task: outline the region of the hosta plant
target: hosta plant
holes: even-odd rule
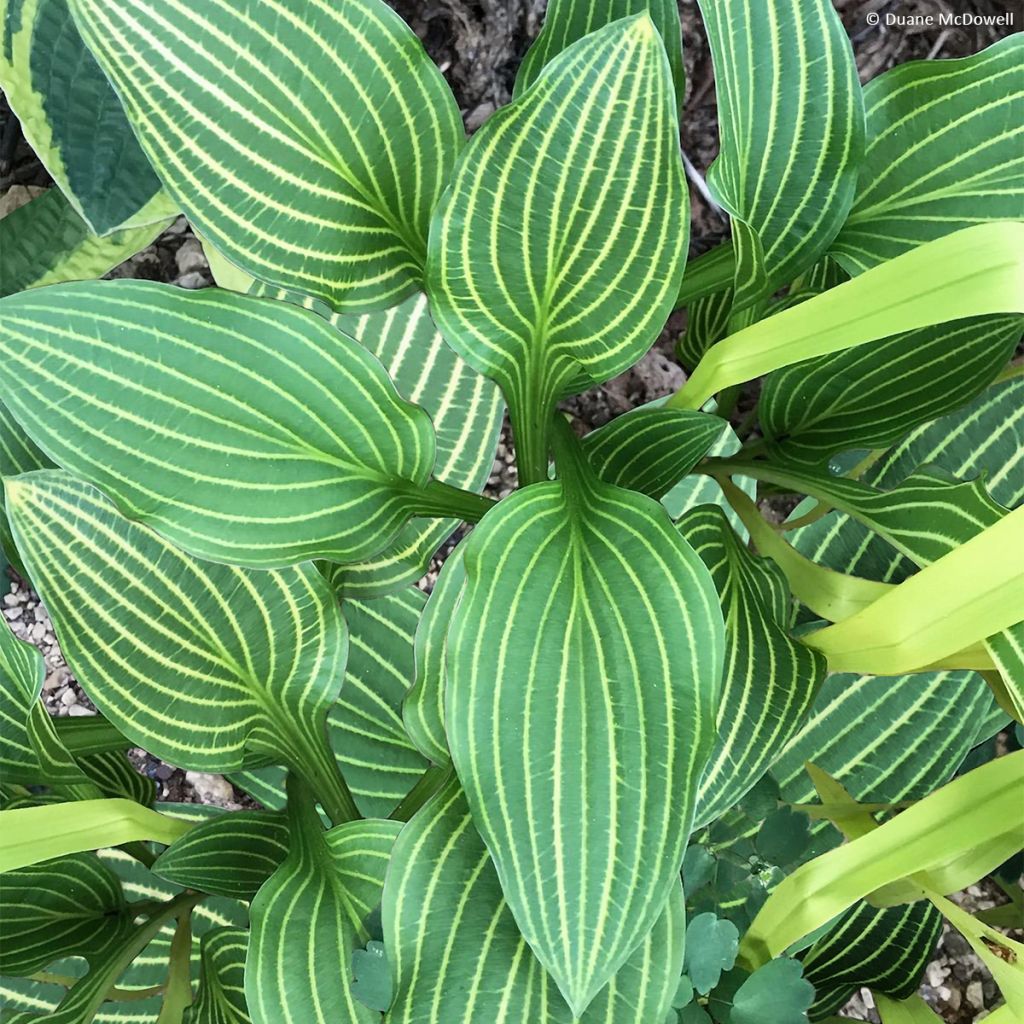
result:
[[[56,188],[5,221],[0,336],[0,448],[5,556],[45,602],[67,663],[100,714],[51,720],[39,698],[46,668],[38,651],[1,628],[3,1019],[15,1022],[514,1024],[796,1024],[833,1018],[856,988],[870,986],[886,1024],[935,1018],[915,992],[945,919],[971,942],[1001,990],[1000,1024],[1024,1019],[1024,948],[1000,930],[1018,915],[1024,754],[1012,724],[1024,710],[1024,377],[1014,359],[1024,308],[1024,152],[1019,34],[963,60],[911,62],[860,86],[847,36],[828,0],[706,0],[701,7],[716,69],[721,149],[707,182],[731,221],[731,241],[687,264],[689,207],[678,132],[685,87],[678,16],[673,2],[551,0],[544,29],[522,63],[513,99],[466,141],[453,95],[411,31],[381,0],[6,0],[1,81]],[[690,314],[677,351],[690,376],[679,392],[578,437],[559,404],[637,363],[681,306]],[[149,282],[87,282],[148,240],[180,209],[203,240],[220,287],[192,293]],[[163,803],[125,756],[135,746],[186,770],[225,774],[255,802],[242,811]],[[482,495],[507,409],[520,486],[501,502]],[[974,916],[947,897],[990,875],[1010,902]],[[460,536],[428,594],[415,583],[461,523]]]

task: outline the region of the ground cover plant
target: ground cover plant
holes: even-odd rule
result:
[[[430,1024],[785,1024],[835,1019],[854,990],[870,987],[885,1024],[938,1019],[914,992],[946,919],[989,968],[1005,1001],[988,1020],[1024,1020],[1024,946],[1005,932],[1020,921],[1024,685],[1024,374],[1016,357],[1024,311],[1024,91],[1019,34],[962,60],[908,62],[860,86],[846,33],[826,0],[708,0],[701,7],[716,68],[722,147],[708,184],[731,220],[731,240],[687,264],[689,205],[678,130],[685,79],[674,3],[554,0],[506,105],[467,141],[450,89],[403,21],[378,0],[166,0],[6,0],[0,84],[58,187],[7,217],[0,232],[0,541],[9,564],[43,597],[69,666],[101,714],[53,721],[41,705],[42,655],[0,628],[0,969],[5,1021]],[[559,404],[637,363],[681,307],[689,312],[677,354],[690,373],[680,391],[578,438]],[[202,238],[220,287],[194,293],[150,282],[90,281],[149,241],[181,210]],[[260,806],[240,811],[162,803],[124,756],[132,746],[191,770],[226,774]],[[520,487],[501,502],[482,496],[505,412],[512,423]],[[948,897],[987,875],[1006,890],[1007,904],[973,916]],[[428,597],[415,583],[459,525],[469,525]],[[736,432],[727,417],[753,381],[759,397]],[[766,496],[802,498],[785,522],[766,514]]]

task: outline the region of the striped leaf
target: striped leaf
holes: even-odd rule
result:
[[[10,213],[0,221],[0,298],[31,288],[68,281],[97,278],[149,245],[172,221],[168,219],[157,220],[143,226],[118,230],[102,237],[95,234],[59,189],[53,188]]]
[[[54,464],[32,441],[0,399],[0,582],[6,582],[3,561],[5,557],[23,577],[28,575],[16,549],[8,524],[2,486],[3,478],[37,469],[48,468]]]
[[[288,827],[283,815],[275,812],[241,811],[221,815],[199,824],[166,849],[157,859],[152,869],[158,877],[185,887],[250,902],[261,886],[273,874],[288,852]]]
[[[496,506],[465,542],[466,586],[448,632],[446,722],[451,754],[477,826],[494,860],[503,890],[521,932],[576,1014],[581,1014],[652,927],[678,874],[693,816],[695,794],[713,739],[724,640],[721,613],[710,574],[658,505],[644,496],[601,483],[592,475],[563,420],[559,464],[564,480],[525,488]]]
[[[28,720],[39,699],[45,674],[45,667],[41,653],[37,649],[15,637],[5,624],[0,623],[0,752],[0,768],[5,784],[29,785],[41,782],[42,769],[29,729]]]
[[[700,4],[715,69],[722,151],[709,172],[709,182],[720,204],[730,213],[735,260],[733,309],[737,311],[752,306],[814,264],[835,238],[853,201],[858,167],[864,148],[864,109],[852,49],[841,22],[830,0],[779,0],[773,3],[750,4],[737,0],[707,0]]]
[[[692,300],[687,309],[687,328],[677,343],[677,352],[684,365],[691,370],[697,366],[709,348],[720,340],[727,334],[733,306],[734,293],[731,287],[708,295],[699,296]]]
[[[81,755],[76,758],[78,768],[99,795],[112,798],[125,798],[148,807],[153,805],[157,794],[156,782],[136,770],[123,751],[110,751],[97,754]]]
[[[383,916],[385,939],[397,987],[386,1024],[471,1024],[492,1019],[507,1024],[645,1024],[662,1021],[669,1010],[682,966],[685,924],[681,890],[677,879],[659,918],[629,959],[580,1017],[574,1016],[518,931],[486,849],[475,828],[465,799],[456,782],[450,783],[409,822],[396,843],[384,893]]]
[[[53,620],[67,662],[97,707],[132,740],[165,761],[198,771],[222,772],[281,758],[316,783],[322,799],[336,806],[350,802],[327,746],[324,728],[327,710],[337,697],[346,651],[346,632],[339,608],[322,578],[308,565],[272,572],[255,572],[192,559],[144,526],[125,520],[90,486],[58,471],[43,471],[6,482],[11,516],[20,549]]]
[[[185,1011],[182,1024],[251,1024],[246,1005],[244,989],[244,968],[248,942],[248,932],[240,928],[225,927],[212,930],[205,935],[201,942],[202,965],[199,988],[193,1005]]]
[[[718,417],[691,410],[677,410],[643,406],[618,417],[587,435],[583,442],[583,448],[589,462],[599,477],[607,483],[640,492],[659,500],[685,477],[708,452],[722,433],[723,421]]]
[[[512,97],[516,100],[536,81],[545,66],[573,43],[614,21],[644,12],[649,14],[663,41],[676,94],[677,107],[682,107],[685,90],[685,76],[682,53],[682,33],[678,8],[673,0],[569,0],[553,0],[547,6],[542,30],[529,49],[518,70]]]
[[[916,992],[922,976],[931,958],[942,929],[942,915],[927,900],[907,905],[877,909],[863,902],[854,905],[826,935],[815,942],[803,958],[804,977],[815,986],[815,1000],[807,1013],[812,1022],[820,1021],[841,1009],[858,988],[867,987],[896,999],[905,999]]]
[[[82,36],[119,93],[143,148],[166,186],[194,224],[232,263],[259,279],[317,297],[345,310],[380,308],[395,304],[422,287],[428,223],[463,141],[463,129],[453,96],[412,31],[380,0],[252,0],[205,4],[201,11],[180,0],[153,5],[143,0],[70,0]]]
[[[432,223],[428,261],[428,289],[432,315],[447,340],[472,366],[499,383],[506,397],[516,433],[520,476],[528,482],[547,478],[547,429],[558,398],[611,378],[634,363],[653,342],[671,310],[682,273],[688,228],[688,201],[680,155],[672,85],[660,40],[650,18],[644,14],[613,23],[571,45],[548,65],[532,87],[488,122],[473,138],[457,168],[451,189]]]
[[[349,654],[340,696],[328,715],[328,735],[338,765],[352,791],[358,809],[366,817],[388,816],[413,786],[427,766],[402,724],[402,702],[414,676],[413,643],[425,597],[417,588],[410,587],[396,594],[368,602],[345,601],[342,608],[349,627]],[[286,803],[284,767],[272,766],[232,775],[232,781],[269,808],[283,808]]]
[[[10,0],[4,6],[4,18],[0,30],[0,85],[30,144],[89,231],[99,235],[161,221],[175,214],[174,205],[160,189],[160,182],[137,143],[115,93],[103,73],[86,48],[72,20],[68,0]],[[42,240],[44,251],[50,240],[43,234],[33,236],[34,246]]]
[[[325,1024],[329,1021],[351,1024],[379,1024],[380,1014],[357,1002],[352,990],[351,955],[365,918],[378,903],[390,852],[401,826],[398,822],[366,820],[344,823],[325,833],[311,804],[290,789],[289,810],[290,843],[288,857],[260,891],[250,908],[251,934],[245,968],[245,994],[253,1024]]]
[[[1024,44],[1018,32],[976,54],[959,60],[922,60],[899,65],[869,83],[864,90],[867,124],[867,144],[853,208],[832,248],[832,256],[854,274],[942,235],[987,220],[1020,219],[1024,194],[1024,88],[1018,75]]]
[[[808,466],[820,465],[836,452],[855,448],[882,448],[892,444],[910,430],[973,400],[992,382],[1014,353],[1024,322],[1019,316],[970,318],[893,336],[882,342],[782,368],[768,377],[759,401],[759,419],[772,452],[783,459]]]
[[[191,292],[148,282],[122,282],[73,284],[9,297],[0,307],[0,396],[31,436],[62,465],[97,484],[130,517],[148,523],[177,544],[205,558],[264,567],[279,566],[318,556],[352,560],[374,554],[390,540],[416,507],[415,494],[427,481],[434,458],[434,440],[427,415],[399,398],[379,363],[364,348],[314,315],[296,307],[212,289]]]
[[[132,920],[117,876],[92,853],[77,853],[5,873],[0,891],[0,903],[4,924],[4,942],[0,957],[0,974],[27,977],[66,956],[95,956],[120,939],[131,927]]]
[[[717,712],[718,737],[698,790],[695,826],[707,824],[738,802],[768,769],[802,723],[826,673],[825,658],[788,635],[789,591],[782,573],[771,562],[751,556],[729,524],[722,509],[704,505],[686,514],[677,524],[683,536],[704,561],[716,585],[725,618],[726,647],[723,689]]]

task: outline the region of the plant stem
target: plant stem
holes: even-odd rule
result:
[[[453,773],[453,768],[434,765],[430,765],[414,786],[389,816],[390,820],[403,821],[409,821],[414,814],[437,792],[445,785]]]
[[[424,516],[457,518],[470,523],[477,523],[496,503],[493,499],[432,479],[423,487],[416,490],[413,500],[416,514]]]
[[[334,826],[362,818],[347,783],[342,774],[332,753],[328,750],[325,757],[318,757],[317,763],[304,765],[299,774],[308,784]]]
[[[698,257],[687,265],[681,286],[675,304],[676,310],[691,303],[694,299],[730,286],[733,281],[735,269],[735,257],[731,242],[725,242]]]
[[[548,480],[548,430],[551,421],[546,417],[537,418],[536,409],[533,405],[527,406],[525,415],[519,413],[516,408],[510,405],[510,416],[512,423],[518,479],[521,486],[526,486]]]
[[[192,935],[190,918],[192,906],[186,906],[178,917],[177,926],[171,943],[165,992],[157,1024],[180,1024],[185,1010],[192,1004],[191,969]]]

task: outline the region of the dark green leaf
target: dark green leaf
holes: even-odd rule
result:
[[[814,998],[814,988],[802,975],[802,965],[796,960],[782,958],[771,961],[754,972],[740,987],[733,998],[729,1024],[807,1024],[807,1011]]]
[[[718,985],[721,972],[730,970],[734,965],[738,949],[739,935],[737,928],[731,921],[718,919],[713,913],[702,913],[691,919],[686,930],[686,949],[684,969],[698,993],[705,995]]]
[[[244,968],[249,936],[247,930],[225,927],[210,931],[201,939],[201,972],[199,988],[194,1004],[184,1012],[183,1024],[251,1024],[246,1005],[244,990]]]
[[[770,863],[785,868],[797,861],[806,850],[810,839],[810,835],[807,817],[786,807],[781,807],[770,814],[765,820],[756,838],[756,847],[759,854]]]
[[[384,946],[381,942],[369,941],[364,949],[355,949],[352,959],[353,979],[352,989],[357,999],[368,1007],[384,1012],[392,1003],[392,983]]]

